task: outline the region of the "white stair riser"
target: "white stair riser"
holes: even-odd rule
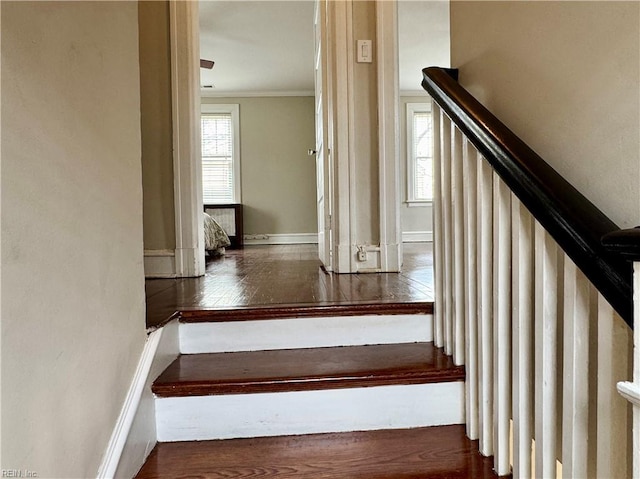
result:
[[[440,425],[460,424],[464,423],[464,383],[459,381],[442,383],[294,392],[167,398],[156,398],[156,416],[158,441],[163,442],[257,437],[420,427]]]
[[[433,342],[432,323],[432,315],[422,314],[406,315],[326,317],[199,323],[180,323],[180,352],[184,354],[304,348],[423,342]]]

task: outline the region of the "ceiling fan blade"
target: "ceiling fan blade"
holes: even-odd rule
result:
[[[214,65],[215,62],[210,60],[202,59],[200,59],[200,66],[201,68],[212,69]]]

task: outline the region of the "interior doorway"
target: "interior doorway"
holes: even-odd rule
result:
[[[215,104],[217,98],[231,98],[236,101],[246,96],[311,94],[314,77],[308,70],[293,67],[273,68],[282,62],[282,50],[287,52],[286,59],[297,57],[296,65],[311,64],[315,79],[316,90],[314,114],[318,125],[318,116],[327,113],[322,110],[322,89],[318,89],[318,76],[322,76],[319,42],[320,28],[311,29],[310,18],[317,25],[319,9],[313,7],[312,2],[295,2],[300,8],[295,12],[291,10],[292,2],[210,1],[201,3],[200,22],[201,56],[216,62],[212,71],[202,71],[203,102]],[[400,209],[403,242],[427,242],[431,240],[431,205],[428,200],[414,201],[409,191],[412,180],[408,165],[410,150],[408,140],[410,125],[407,120],[406,109],[409,103],[429,101],[420,86],[420,68],[431,65],[449,66],[449,42],[448,5],[444,2],[430,2],[398,1],[400,96],[398,100],[402,140],[400,144],[402,189]],[[331,242],[324,239],[330,234],[330,213],[323,215],[324,203],[330,196],[331,181],[325,182],[326,174],[320,167],[327,152],[324,137],[327,133],[316,127],[316,136],[309,149],[315,152],[315,165],[316,216],[318,225],[316,240],[319,245],[319,258],[331,269]],[[245,230],[249,244],[268,243],[274,234],[264,224],[257,228],[250,227]],[[255,75],[247,74],[247,59],[266,58],[275,53],[278,59],[254,66],[267,86],[257,88]],[[300,47],[306,42],[289,38],[288,42],[280,43],[284,31],[293,32],[301,38],[306,35],[307,53],[300,54]],[[275,73],[286,71],[289,82],[286,87],[277,83]],[[247,204],[249,214],[245,221],[256,219],[261,212]],[[247,31],[259,34],[260,42],[243,37]],[[242,170],[251,176],[251,167],[247,165]],[[311,44],[315,44],[315,54],[311,54]],[[296,86],[291,86],[292,78],[297,78]],[[250,187],[246,194],[254,194]]]

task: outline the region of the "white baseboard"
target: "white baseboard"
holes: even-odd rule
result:
[[[300,318],[265,320],[195,323],[180,323],[180,352],[184,354],[306,348],[425,342],[433,342],[432,314],[404,314],[402,315],[381,315],[334,317]]]
[[[402,232],[402,241],[407,243],[416,242],[433,242],[433,231],[410,231],[408,232]]]
[[[162,328],[152,332],[147,339],[125,401],[115,426],[97,475],[97,479],[131,478],[138,472],[157,441],[154,398],[151,392],[151,383],[178,355],[178,325],[176,320]]]
[[[175,254],[174,250],[144,250],[144,270],[146,278],[176,278],[176,273]]]
[[[318,244],[318,237],[317,233],[292,233],[290,234],[260,234],[244,235],[244,245],[272,245],[295,244]]]
[[[440,383],[384,386],[346,389],[187,397],[156,398],[156,409],[158,441],[163,442],[257,437],[404,428],[457,424],[464,423],[464,381]]]

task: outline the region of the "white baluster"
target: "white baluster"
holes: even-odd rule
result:
[[[465,204],[465,228],[466,260],[465,264],[466,282],[466,321],[465,325],[466,335],[466,363],[465,367],[466,375],[466,426],[467,436],[473,440],[478,439],[478,336],[477,291],[478,286],[477,269],[477,251],[478,241],[477,218],[477,166],[482,159],[477,151],[465,137],[463,144],[464,186]]]
[[[452,129],[452,182],[453,230],[455,234],[453,235],[454,289],[453,341],[453,356],[454,364],[462,366],[465,362],[464,336],[465,308],[465,275],[464,270],[465,262],[464,241],[465,237],[464,228],[464,214],[462,148],[462,134],[455,125]]]
[[[493,308],[492,300],[493,278],[492,252],[493,234],[492,213],[493,209],[492,176],[491,166],[483,159],[480,163],[478,178],[479,198],[478,212],[479,216],[478,226],[480,237],[480,256],[478,272],[479,298],[479,310],[480,318],[478,330],[479,352],[478,368],[479,382],[479,445],[481,454],[488,456],[492,455],[494,450],[493,441]]]
[[[627,382],[622,382],[618,384],[618,390],[625,398],[631,402],[633,408],[632,431],[633,477],[636,479],[640,478],[640,262],[634,262],[634,319],[635,323],[634,334],[633,377],[633,383]]]
[[[493,211],[494,237],[494,247],[493,251],[494,265],[494,289],[493,293],[494,311],[494,339],[493,344],[494,396],[494,467],[498,475],[505,475],[510,473],[510,441],[511,393],[511,203],[511,192],[504,183],[494,171],[493,176],[494,206]]]
[[[452,173],[451,168],[452,164],[451,149],[451,120],[442,112],[441,119],[441,126],[440,130],[441,138],[442,196],[443,246],[444,260],[443,264],[444,292],[444,299],[443,303],[444,311],[444,350],[447,355],[453,354],[453,277],[454,273],[453,264],[453,233],[452,200],[451,183]]]
[[[559,286],[558,275],[558,256],[556,244],[537,221],[535,227],[535,373],[535,467],[536,477],[545,478],[556,478],[557,412],[557,382],[558,302],[557,291]]]
[[[634,319],[635,323],[634,336],[634,349],[633,370],[634,386],[633,390],[634,394],[632,441],[633,449],[633,473],[635,478],[640,478],[640,262],[634,262]]]
[[[563,380],[562,435],[562,467],[563,475],[570,478],[593,477],[595,471],[588,471],[589,403],[589,365],[590,283],[571,260],[565,256],[564,261],[564,281]]]
[[[444,264],[443,241],[444,243],[442,209],[442,165],[440,135],[441,111],[435,102],[432,102],[433,138],[433,213],[434,279],[434,296],[435,301],[434,316],[434,340],[435,346],[440,348],[444,346],[444,276],[443,270]]]
[[[512,334],[513,348],[513,391],[512,400],[513,422],[513,478],[529,478],[532,472],[531,453],[533,433],[533,324],[534,314],[533,291],[533,274],[534,270],[533,251],[533,220],[527,209],[516,198],[512,196],[512,214],[513,234],[512,238],[513,290],[512,308],[513,314]]]
[[[632,368],[631,359],[631,352],[633,348],[630,329],[602,296],[598,293],[597,348],[597,392],[597,472],[596,477],[627,477],[631,475],[632,466],[626,459],[628,453],[638,455],[638,445],[633,445],[629,435],[628,404],[623,397],[616,393],[616,385],[619,381],[628,379]],[[640,478],[634,471],[633,478]],[[633,333],[639,332],[637,326]]]

